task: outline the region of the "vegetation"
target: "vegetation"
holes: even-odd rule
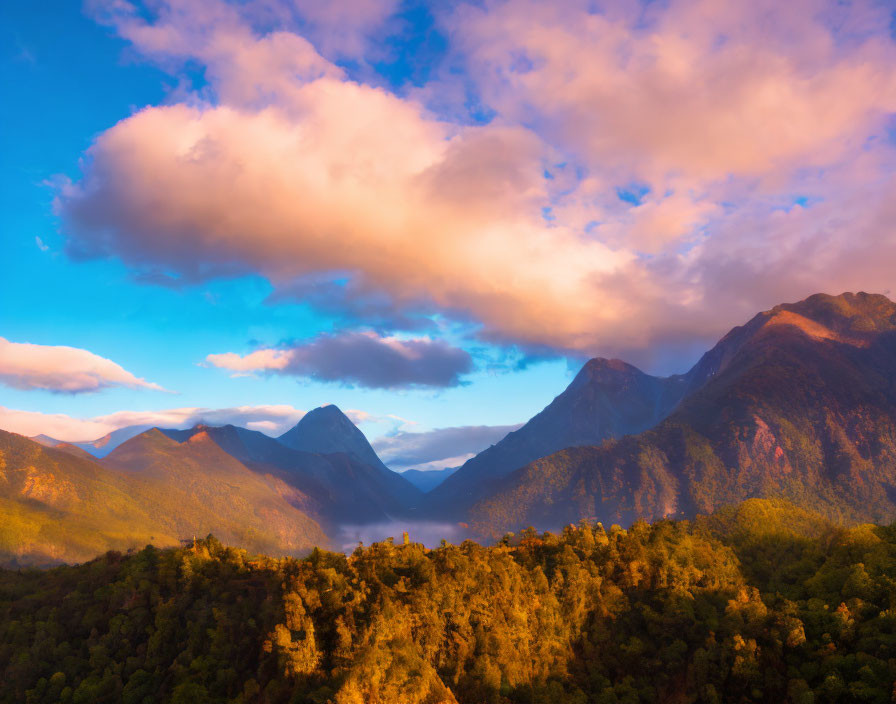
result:
[[[584,522],[557,535],[526,530],[486,548],[470,541],[429,550],[418,544],[383,542],[343,555],[316,550],[305,559],[253,558],[210,537],[188,548],[164,550],[149,547],[129,555],[110,553],[87,564],[36,571],[0,571],[0,702],[199,702],[418,703],[693,702],[892,702],[896,677],[896,525],[842,528],[786,503],[756,500],[695,521],[636,522],[629,530]]]
[[[136,458],[129,471],[118,471],[108,464],[76,457],[63,450],[45,447],[27,438],[0,430],[0,565],[45,565],[87,560],[110,549],[126,549],[150,544],[176,546],[179,539],[214,532],[226,540],[253,550],[281,554],[301,554],[328,540],[318,524],[286,500],[291,488],[279,480],[253,472],[211,442],[178,443],[153,430],[133,439],[125,450]]]

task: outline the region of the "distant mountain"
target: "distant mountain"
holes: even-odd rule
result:
[[[98,439],[90,441],[68,442],[55,439],[43,434],[32,437],[31,439],[45,446],[65,449],[78,448],[94,457],[104,457],[121,444],[131,438],[153,427],[149,425],[138,425],[121,428],[113,431]]]
[[[442,483],[448,477],[458,470],[458,467],[449,467],[439,470],[421,470],[413,469],[405,470],[399,474],[406,479],[421,491],[425,493],[430,491]]]
[[[382,469],[387,469],[361,431],[336,405],[330,404],[313,409],[304,415],[295,426],[277,438],[281,443],[296,450],[321,454],[345,453],[366,464]]]
[[[135,480],[135,496],[158,507],[158,516],[183,537],[210,533],[232,535],[236,544],[258,546],[268,543],[277,554],[297,552],[327,540],[318,523],[295,507],[303,502],[296,495],[296,489],[278,478],[253,471],[218,446],[207,432],[196,432],[185,442],[177,442],[154,427],[125,442],[101,460],[101,464]],[[147,486],[150,494],[141,492]]]
[[[93,443],[65,443],[42,435],[34,440],[4,432],[0,438],[0,564],[43,564],[87,559],[107,550],[140,547],[150,542],[161,546],[174,544],[178,539],[211,533],[230,543],[268,554],[298,554],[312,547],[330,545],[324,526],[335,535],[341,526],[383,523],[398,517],[413,517],[423,494],[407,480],[384,466],[359,430],[334,406],[308,413],[308,419],[287,434],[296,445],[318,451],[294,449],[262,433],[233,426],[214,427],[201,425],[185,430],[148,429],[130,437],[136,428],[125,428]],[[90,455],[83,446],[102,452],[115,445],[102,459]]]
[[[651,376],[620,360],[596,358],[586,363],[566,390],[521,428],[509,434],[499,442],[469,460],[429,494],[433,510],[454,513],[464,510],[496,489],[499,480],[535,460],[568,447],[598,445],[606,440],[644,431],[660,422],[692,388],[700,386],[707,376],[705,367],[694,368],[691,373],[664,378]]]
[[[405,514],[416,506],[421,497],[420,492],[404,478],[388,469],[379,461],[374,465],[360,461],[356,455],[342,451],[325,454],[293,449],[262,433],[230,425],[219,427],[200,425],[188,430],[162,430],[165,435],[179,442],[185,442],[203,432],[221,449],[257,473],[274,476],[299,491],[288,498],[297,507],[331,526],[344,522],[363,523],[383,521],[395,516]],[[332,439],[323,438],[320,447],[334,448]],[[358,444],[352,433],[344,433]]]
[[[77,445],[66,442],[58,442],[51,445],[49,444],[41,443],[48,447],[68,453],[80,458],[91,461],[95,460],[95,457]]]
[[[331,404],[311,410],[291,429],[278,438],[280,443],[295,450],[323,455],[344,454],[356,462],[372,467],[377,470],[389,488],[389,492],[405,507],[416,507],[420,500],[420,492],[409,481],[387,467],[380,459],[364,435],[338,407]]]
[[[86,560],[110,549],[122,550],[152,543],[161,546],[177,544],[178,539],[209,534],[222,535],[251,551],[297,555],[316,545],[328,545],[328,539],[317,523],[285,500],[294,488],[273,477],[263,477],[245,467],[208,441],[182,446],[157,431],[149,431],[121,445],[104,460],[89,459],[64,449],[49,448],[22,436],[0,431],[0,563],[45,564]]]
[[[35,564],[43,565],[66,561],[80,561],[90,559],[107,550],[141,547],[150,542],[160,545],[176,545],[179,535],[155,521],[150,511],[133,496],[131,481],[90,461],[61,450],[44,446],[21,435],[0,431],[0,563]]]
[[[690,516],[753,497],[779,497],[839,520],[890,522],[896,515],[896,305],[883,296],[863,294],[817,295],[798,303],[777,306],[728,333],[685,377],[688,390],[674,410],[655,428],[593,447],[571,447],[538,460],[506,477],[469,511],[470,520],[479,532],[494,535],[526,525],[557,526],[585,517],[625,524],[639,517]]]

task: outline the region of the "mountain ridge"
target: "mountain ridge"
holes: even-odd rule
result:
[[[149,543],[164,546],[176,545],[179,539],[211,532],[228,536],[234,543],[255,551],[299,555],[317,545],[328,545],[330,541],[317,523],[287,502],[283,496],[290,488],[271,479],[260,478],[222,452],[216,459],[214,472],[198,471],[189,451],[172,459],[171,454],[182,451],[159,432],[146,439],[134,438],[127,442],[152,444],[155,454],[144,452],[145,465],[127,470],[121,466],[122,455],[135,451],[134,443],[110,459],[85,458],[62,449],[49,448],[18,434],[0,431],[0,564],[41,565],[88,560],[107,550],[139,549]],[[170,464],[167,470],[158,463]]]
[[[588,517],[613,522],[712,512],[717,506],[755,497],[781,497],[843,521],[885,520],[896,514],[896,304],[882,296],[861,293],[830,296],[819,294],[794,304],[784,304],[759,314],[723,337],[693,368],[706,380],[654,428],[591,447],[568,448],[537,460],[504,478],[498,488],[469,509],[470,520],[482,534],[496,535],[511,525],[552,525]]]
[[[408,481],[379,462],[377,467],[360,461],[354,453],[344,452],[319,453],[296,449],[262,433],[232,425],[214,426],[200,424],[185,430],[159,430],[166,436],[178,442],[191,442],[195,437],[206,436],[226,452],[257,472],[275,476],[302,492],[299,508],[332,525],[350,519],[361,523],[387,520],[406,511],[409,504],[418,501],[420,494]],[[324,439],[321,446],[331,449],[338,447],[331,439]]]

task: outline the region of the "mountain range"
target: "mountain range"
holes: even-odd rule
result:
[[[685,375],[687,389],[667,416],[650,430],[609,440],[598,446],[571,447],[537,459],[503,477],[487,495],[465,508],[468,519],[478,533],[495,536],[512,526],[557,526],[584,518],[623,525],[641,517],[692,516],[752,497],[781,497],[842,522],[892,521],[896,513],[896,305],[884,296],[863,294],[816,295],[796,304],[780,305],[731,331]]]
[[[583,519],[625,524],[637,519],[702,515],[751,497],[782,497],[840,522],[891,521],[896,514],[896,305],[884,296],[863,294],[816,295],[797,303],[780,305],[731,330],[684,375],[653,377],[620,360],[592,358],[559,396],[529,422],[454,470],[397,474],[384,465],[359,429],[334,405],[314,409],[278,439],[240,427],[198,425],[187,430],[125,428],[93,443],[61,443],[45,437],[29,439],[3,432],[0,449],[0,537],[0,559],[39,562],[82,559],[101,549],[132,547],[150,540],[163,544],[210,531],[229,542],[275,554],[294,554],[326,542],[345,525],[436,520],[479,536],[495,537],[528,525],[551,529]]]
[[[336,406],[326,406],[309,412],[286,436],[294,446],[319,448],[320,452],[296,449],[257,431],[232,426],[214,427],[201,424],[186,430],[149,428],[125,440],[102,457],[91,456],[79,443],[61,443],[45,437],[32,439],[2,431],[0,446],[0,562],[39,564],[87,559],[104,550],[169,544],[212,532],[228,542],[269,554],[300,554],[315,546],[328,546],[342,523],[384,522],[414,511],[422,494],[416,487],[380,462],[362,434]]]
[[[122,443],[139,434],[153,427],[149,425],[137,425],[124,427],[111,432],[96,440],[83,442],[63,442],[42,434],[34,437],[32,439],[48,447],[56,447],[73,452],[75,448],[79,449],[88,456],[103,458]]]
[[[252,472],[204,438],[180,445],[154,428],[121,445],[108,460],[92,461],[59,449],[46,447],[22,436],[0,431],[0,563],[39,565],[86,560],[108,550],[134,548],[150,543],[161,546],[176,545],[178,540],[213,532],[254,550],[274,554],[298,554],[317,544],[326,544],[327,537],[318,523],[290,503],[288,484]]]
[[[421,491],[425,493],[433,490],[458,470],[458,467],[444,467],[446,468],[435,470],[428,470],[410,469],[402,471],[401,475]]]

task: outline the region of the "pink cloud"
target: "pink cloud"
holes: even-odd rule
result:
[[[290,355],[288,351],[276,349],[265,349],[255,351],[243,356],[232,352],[215,354],[209,354],[205,360],[215,367],[227,369],[239,373],[247,373],[265,371],[277,371],[282,370],[290,363]]]
[[[64,346],[51,346],[26,343],[14,343],[0,337],[0,382],[14,388],[30,390],[46,390],[64,393],[79,393],[92,392],[111,387],[141,388],[160,391],[166,390],[158,385],[137,377],[114,362],[82,349]]]
[[[698,181],[723,179],[729,176],[774,177],[793,169],[826,165],[855,150],[896,108],[896,78],[890,68],[896,56],[896,49],[885,31],[890,20],[883,6],[858,2],[840,10],[845,15],[831,18],[827,2],[793,2],[718,3],[705,0],[680,0],[651,8],[624,2],[608,2],[601,13],[589,13],[586,2],[550,3],[526,0],[487,2],[483,7],[465,6],[453,20],[454,35],[467,52],[472,74],[489,102],[506,118],[538,123],[540,132],[604,171],[611,170],[624,177],[634,171],[653,183],[674,175]]]
[[[295,425],[306,412],[285,404],[277,405],[242,406],[221,408],[185,407],[180,408],[144,411],[122,411],[90,418],[78,418],[63,414],[51,414],[0,407],[0,428],[31,437],[41,433],[56,439],[69,442],[92,441],[120,428],[135,426],[156,426],[166,428],[186,428],[202,422],[212,425],[235,424],[277,436]]]
[[[116,255],[136,269],[167,272],[189,280],[257,273],[271,280],[277,297],[337,278],[355,301],[371,300],[398,312],[428,310],[476,321],[485,339],[647,360],[646,348],[711,338],[760,309],[819,291],[887,290],[896,253],[892,224],[896,154],[884,131],[896,108],[896,52],[884,6],[868,3],[678,0],[668,3],[607,2],[594,14],[586,2],[489,2],[442,10],[443,25],[483,104],[497,114],[487,126],[440,118],[426,108],[467,90],[450,77],[404,97],[358,82],[326,58],[327,32],[338,25],[341,9],[320,10],[315,31],[302,37],[287,5],[206,1],[159,3],[159,15],[149,22],[121,2],[106,18],[134,47],[176,74],[187,59],[202,63],[211,85],[166,106],[146,108],[101,134],[87,156],[83,178],[62,188],[57,203],[70,252],[84,256]],[[390,3],[370,3],[353,32],[356,39],[389,16]],[[233,368],[284,363],[269,350],[266,357],[221,358]],[[638,203],[622,201],[616,191],[634,182],[648,187]]]
[[[224,107],[193,108],[180,105],[144,110],[101,135],[89,154],[93,163],[84,181],[65,187],[56,206],[66,222],[72,251],[95,255],[116,253],[135,267],[160,266],[190,278],[259,271],[277,286],[289,287],[296,279],[323,271],[350,273],[360,290],[385,291],[399,308],[425,301],[438,308],[469,313],[506,337],[543,341],[545,315],[551,319],[552,341],[575,346],[587,321],[612,316],[612,306],[594,309],[609,296],[589,290],[588,279],[632,258],[562,227],[546,227],[540,210],[546,202],[538,141],[520,128],[465,128],[451,138],[443,125],[423,119],[417,106],[360,85],[321,79],[307,86],[310,113],[298,123],[274,107],[251,113]]]

